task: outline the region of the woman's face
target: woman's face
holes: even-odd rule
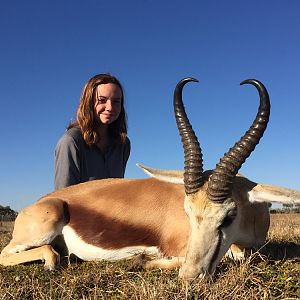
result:
[[[119,116],[121,111],[122,103],[122,92],[119,86],[111,83],[101,84],[97,86],[96,93],[96,98],[95,103],[94,110],[99,122],[106,125],[110,124],[116,120]]]

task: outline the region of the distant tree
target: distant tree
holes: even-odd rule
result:
[[[300,203],[296,203],[294,204],[283,204],[283,211],[287,212],[288,213],[300,213]]]
[[[4,206],[0,205],[0,216],[5,219],[15,219],[18,213],[10,208],[10,206]]]

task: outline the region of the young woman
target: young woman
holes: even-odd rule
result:
[[[112,178],[120,178],[124,177],[125,169],[130,153],[130,141],[127,136],[127,126],[126,113],[124,107],[124,94],[122,86],[117,78],[109,74],[98,74],[90,79],[84,87],[77,112],[77,120],[69,126],[67,130],[57,143],[55,151],[55,189],[59,189],[68,186],[95,179]]]

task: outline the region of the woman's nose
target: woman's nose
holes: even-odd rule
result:
[[[113,109],[112,102],[111,100],[107,100],[106,103],[106,107],[105,105],[106,110],[111,111]]]

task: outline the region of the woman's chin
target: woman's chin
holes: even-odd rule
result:
[[[100,123],[104,125],[108,125],[112,123],[114,120],[112,119],[108,119],[102,118],[101,120],[100,118]]]

